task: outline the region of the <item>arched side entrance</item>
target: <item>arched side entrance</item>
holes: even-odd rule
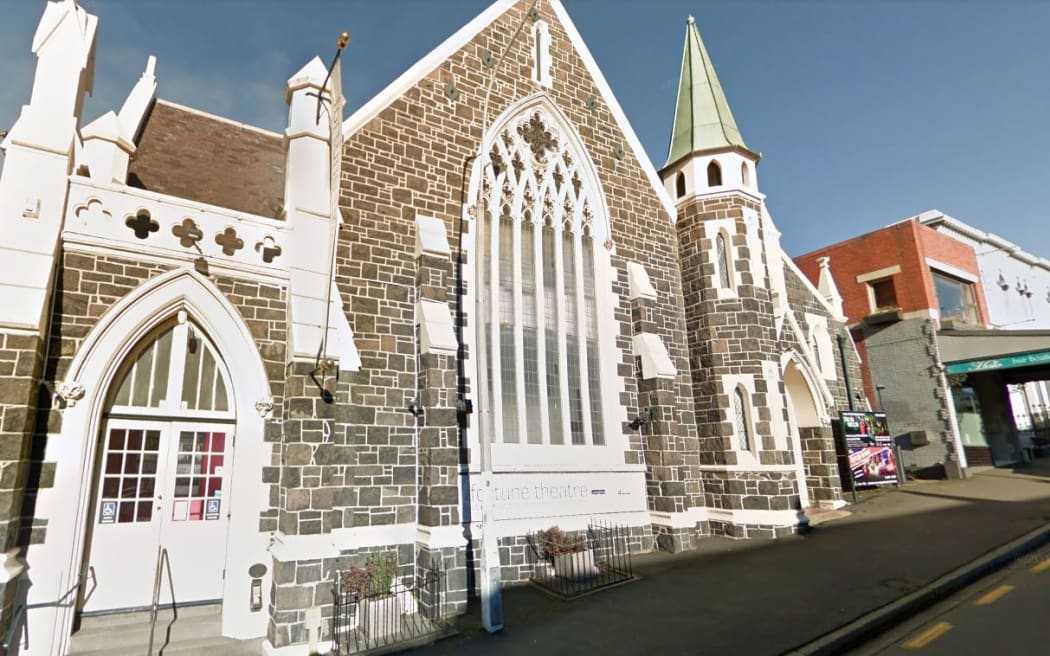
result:
[[[62,413],[61,433],[49,435],[45,459],[56,464],[56,484],[38,495],[37,517],[48,522],[47,541],[28,550],[31,585],[28,603],[43,605],[30,611],[27,621],[32,654],[66,654],[76,606],[72,603],[53,606],[87,572],[89,526],[101,521],[101,495],[94,495],[96,464],[102,467],[104,487],[106,472],[99,436],[115,424],[107,424],[108,403],[117,401],[123,374],[151,339],[176,322],[181,312],[186,314],[188,326],[196,326],[228,370],[226,419],[236,438],[236,457],[231,463],[223,453],[223,475],[239,482],[235,493],[221,492],[220,513],[227,512],[229,538],[222,558],[225,571],[221,589],[223,635],[240,639],[264,636],[268,617],[265,609],[253,611],[249,603],[252,581],[247,569],[254,564],[270,564],[268,535],[259,531],[259,516],[268,506],[268,488],[262,481],[261,468],[270,463],[270,447],[263,442],[266,414],[272,406],[269,383],[257,345],[237,310],[210,280],[190,270],[178,269],[152,279],[111,307],[86,336],[61,386],[70,400]],[[154,420],[179,433],[183,427],[173,427],[170,417],[159,414]],[[123,469],[131,438],[124,433],[124,449],[119,451]],[[140,556],[150,561],[149,589],[156,552]],[[270,588],[269,570],[261,580],[263,590]],[[215,442],[202,444],[211,457]],[[177,468],[179,456],[177,446],[173,457]],[[191,457],[205,454],[203,450],[189,453]],[[145,445],[147,436],[143,431],[141,444]],[[200,415],[196,419],[219,419]],[[140,457],[138,475],[143,475]]]
[[[181,310],[173,322],[167,323],[137,346],[121,369],[107,397],[93,489],[94,512],[88,519],[89,542],[87,563],[93,574],[93,584],[81,598],[81,610],[86,613],[141,608],[151,603],[158,550],[164,549],[174,588],[163,586],[162,602],[180,605],[221,601],[229,521],[228,501],[233,491],[232,468],[235,415],[229,401],[229,373],[207,337]]]
[[[829,501],[824,478],[815,472],[812,464],[808,464],[804,456],[806,451],[820,451],[822,456],[816,465],[835,467],[834,452],[824,455],[829,421],[824,404],[819,402],[808,374],[794,355],[790,353],[782,363],[782,375],[786,393],[790,433],[800,484],[800,500],[804,508],[815,502]],[[830,456],[830,462],[822,462]]]

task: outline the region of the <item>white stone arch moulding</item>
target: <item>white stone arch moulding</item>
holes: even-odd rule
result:
[[[582,234],[585,224],[593,240],[604,248],[597,249],[595,277],[599,326],[611,323],[618,300],[604,290],[612,290],[612,277],[616,275],[611,265],[611,256],[615,254],[607,200],[593,160],[573,124],[545,93],[537,92],[510,105],[493,120],[483,136],[479,152],[484,154],[472,166],[463,218],[470,227],[463,240],[464,253],[476,253],[477,221],[482,218],[482,178],[486,172],[491,178],[493,170],[490,153],[508,127],[526,123],[538,112],[551,133],[558,138],[558,158],[567,151],[575,162],[571,169],[580,176],[580,188],[576,199],[586,199],[590,205],[589,221],[581,219],[583,202],[574,203],[573,227]],[[628,420],[627,411],[619,401],[624,388],[623,378],[601,384],[602,410],[606,442],[599,455],[579,456],[600,459],[586,461],[592,465],[624,467],[623,453],[627,448],[627,439],[617,427]],[[560,190],[555,189],[550,180],[533,180],[533,176],[522,176],[512,191],[515,205],[519,205],[525,193],[541,198],[551,188],[556,203],[564,203],[566,188],[573,189],[572,179],[565,179]],[[615,342],[614,331],[599,329],[600,368],[613,376],[622,355]],[[467,289],[465,304],[467,316],[473,316],[477,308],[477,263],[473,262],[463,270]],[[563,457],[574,447],[568,447],[564,450],[548,451],[549,456],[534,452],[521,467],[552,465],[546,458]],[[470,357],[465,364],[466,374],[474,389],[479,378],[478,357]],[[463,337],[470,353],[478,353],[478,330],[466,330]],[[473,449],[479,448],[479,430],[470,430],[467,439]],[[487,208],[498,216],[498,210],[489,198]],[[568,210],[560,216],[563,222],[568,215]],[[532,166],[531,159],[525,166]]]
[[[267,554],[268,536],[258,532],[258,518],[267,497],[258,472],[267,461],[263,440],[265,417],[273,406],[269,382],[253,337],[235,307],[208,279],[189,269],[178,269],[156,276],[127,295],[106,312],[88,334],[72,362],[62,389],[73,392],[64,407],[61,438],[49,440],[46,458],[55,462],[59,473],[54,487],[43,492],[53,501],[37,508],[49,518],[48,540],[42,548],[29,550],[29,567],[35,566],[34,550],[43,561],[39,566],[60,571],[49,580],[37,582],[31,590],[30,603],[57,598],[80,576],[86,555],[86,537],[104,402],[118,369],[142,338],[183,310],[207,334],[231,376],[230,398],[236,414],[237,445],[233,465],[234,486],[230,501],[229,541],[226,551],[227,574],[223,597],[240,598],[230,590],[249,590],[245,563],[260,562]],[[229,603],[223,606],[223,634],[235,637],[263,636],[265,624],[241,610],[246,604]],[[66,607],[54,609],[55,647],[60,650],[71,629],[73,613]],[[43,625],[39,616],[35,624]]]
[[[527,116],[537,110],[557,127],[559,137],[569,140],[567,146],[559,149],[568,151],[579,160],[575,170],[580,173],[587,198],[594,204],[591,226],[592,235],[609,245],[610,252],[616,248],[611,242],[611,226],[606,198],[594,164],[586,147],[581,141],[574,125],[545,93],[535,93],[510,106],[495,119],[483,137],[480,153],[484,153],[483,160],[486,166],[491,166],[490,153],[496,139],[514,120]],[[482,162],[480,157],[472,167],[468,199],[480,199],[479,191],[482,177]]]
[[[834,406],[834,399],[829,389],[821,376],[817,375],[807,363],[805,358],[801,356],[793,350],[787,350],[781,356],[780,368],[782,381],[789,364],[793,364],[802,376],[809,389],[810,395],[814,402],[816,412],[823,426],[829,426],[832,418],[828,409]]]

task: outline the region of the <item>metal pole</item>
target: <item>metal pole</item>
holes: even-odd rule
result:
[[[480,481],[482,489],[481,512],[482,537],[479,562],[483,628],[490,633],[501,631],[503,627],[502,597],[499,547],[493,523],[493,475],[491,457],[491,443],[494,433],[490,404],[491,400],[487,396],[487,381],[481,380],[478,386],[479,411]],[[480,200],[475,218],[475,254],[479,253],[486,237],[482,227],[488,211],[484,190],[485,170],[488,165],[489,143],[487,139],[490,99],[497,72],[524,28],[526,19],[533,15],[538,0],[534,0],[524,15],[516,31],[500,57],[491,68],[483,102],[481,138],[477,157],[479,174],[477,188]],[[490,311],[480,287],[485,263],[481,257],[476,257],[478,277],[476,281],[477,293],[478,325],[480,329],[486,311]],[[478,364],[479,380],[485,376],[487,355],[483,329],[478,331]]]
[[[851,412],[855,409],[850,377],[844,347],[844,338],[840,331],[836,336],[844,379],[849,409]]]

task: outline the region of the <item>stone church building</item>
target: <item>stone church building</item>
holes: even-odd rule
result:
[[[316,58],[287,81],[288,127],[277,134],[162,100],[153,57],[121,107],[87,123],[80,109],[92,87],[97,19],[71,0],[48,2],[31,46],[39,59],[32,94],[6,139],[0,190],[0,535],[4,552],[0,629],[16,628],[9,653],[64,655],[75,649],[84,618],[149,606],[161,552],[181,603],[212,603],[223,637],[257,643],[255,654],[303,654],[330,639],[333,573],[375,551],[395,552],[402,577],[440,563],[456,610],[464,609],[484,532],[505,584],[527,579],[526,534],[556,525],[577,532],[596,519],[629,527],[633,549],[688,550],[710,535],[768,539],[797,531],[807,507],[843,505],[830,421],[845,407],[858,364],[829,275],[815,289],[785,255],[759,186],[758,154],[744,142],[694,22],[689,18],[668,160],[654,168],[560,0],[499,0],[331,131],[326,106],[336,86]]]

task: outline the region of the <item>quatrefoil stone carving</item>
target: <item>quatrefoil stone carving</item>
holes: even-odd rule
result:
[[[263,261],[270,264],[274,258],[278,257],[282,253],[282,249],[280,245],[276,243],[272,237],[267,236],[261,241],[256,244],[256,251],[261,253]]]
[[[215,239],[215,243],[222,247],[223,253],[228,256],[233,256],[237,250],[243,248],[244,244],[243,240],[237,237],[236,230],[231,227],[227,227],[223,233],[216,235]]]
[[[128,217],[125,221],[125,225],[133,230],[135,236],[139,239],[144,239],[148,238],[149,234],[159,231],[159,224],[155,221],[151,219],[149,212],[145,210],[141,210],[133,217]]]
[[[190,248],[196,245],[204,236],[203,232],[191,218],[184,218],[181,224],[177,225],[172,228],[172,234],[179,238],[181,247]]]

